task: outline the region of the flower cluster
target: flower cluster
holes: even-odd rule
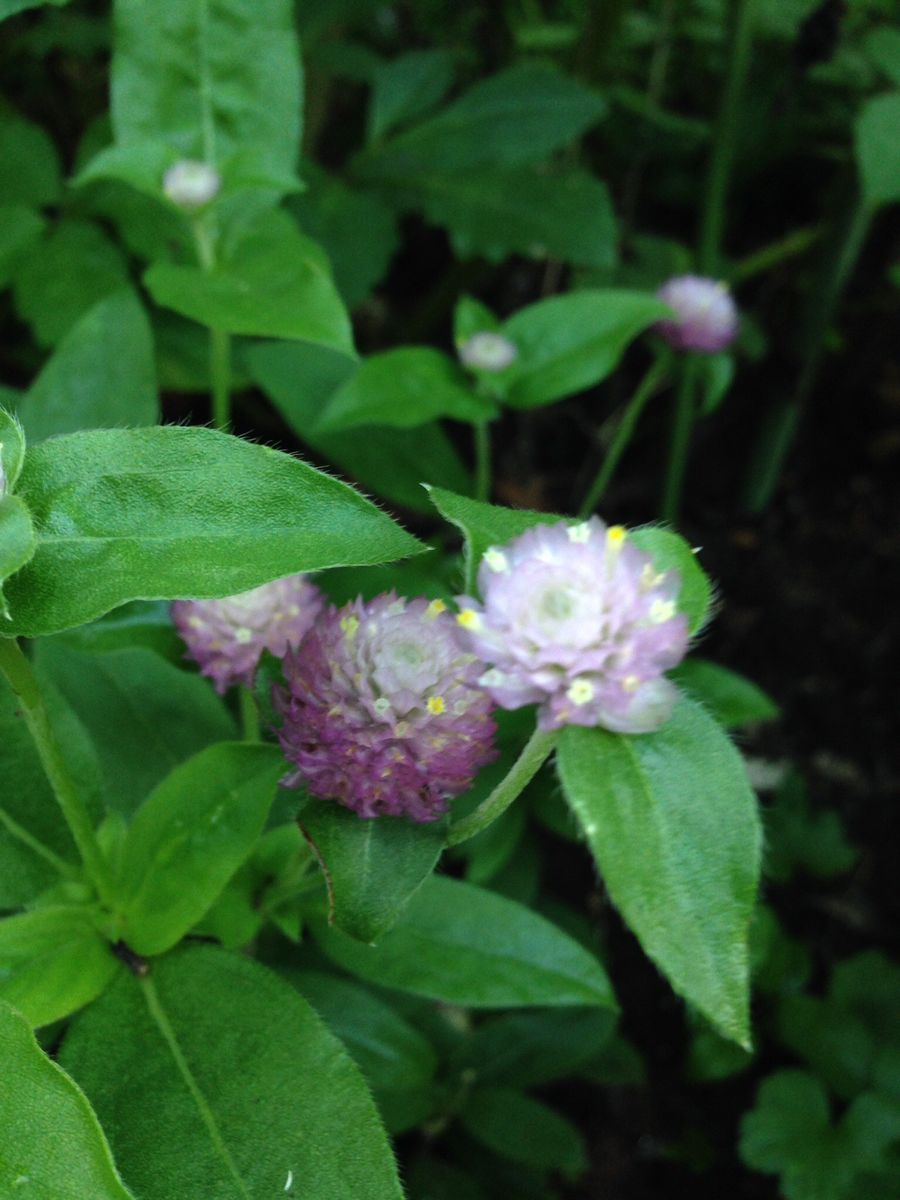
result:
[[[649,556],[629,542],[622,526],[607,527],[598,517],[578,525],[558,524],[533,528],[505,547],[487,550],[477,578],[484,604],[463,596],[458,621],[466,646],[491,667],[479,680],[500,707],[513,708],[536,702],[539,726],[547,731],[569,724],[599,726],[625,734],[657,730],[670,714],[677,692],[662,674],[681,660],[688,645],[687,619],[675,607],[681,581],[676,571],[658,572]]]
[[[673,310],[675,317],[658,322],[656,329],[675,349],[705,353],[715,353],[728,347],[737,335],[739,321],[737,308],[726,285],[715,280],[693,275],[684,275],[671,278],[657,291],[657,296]]]
[[[228,598],[216,600],[176,600],[172,606],[173,621],[188,648],[188,655],[198,663],[202,673],[212,679],[219,693],[223,694],[233,685],[239,682],[251,687],[260,656],[266,650],[281,658],[290,647],[298,645],[318,616],[324,604],[324,598],[304,574],[296,574]]]
[[[304,784],[313,795],[337,800],[364,817],[401,814],[420,822],[436,820],[446,811],[448,800],[469,787],[478,769],[494,757],[491,699],[477,684],[484,665],[459,646],[454,622],[442,601],[404,600],[389,592],[367,603],[358,600],[338,610],[329,609],[300,645],[286,655],[284,667],[289,690],[276,693],[276,706],[285,718],[279,737],[284,754],[297,767],[291,782]]]

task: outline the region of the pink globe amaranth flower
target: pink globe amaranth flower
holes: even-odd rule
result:
[[[289,690],[275,689],[275,705],[285,719],[278,736],[285,755],[298,769],[283,782],[288,786],[304,784],[313,796],[335,800],[364,817],[403,815],[420,822],[436,821],[447,809],[448,800],[468,788],[479,768],[494,758],[492,701],[477,683],[485,665],[459,646],[454,622],[443,601],[421,598],[408,601],[388,592],[365,604],[361,599],[325,613],[298,648],[288,652],[283,667]]]
[[[673,309],[676,315],[674,319],[664,319],[656,324],[656,329],[665,340],[676,349],[706,353],[715,353],[728,347],[736,336],[739,323],[738,310],[726,285],[715,280],[693,275],[673,277],[658,289],[657,297]]]
[[[512,709],[536,702],[539,728],[550,731],[568,724],[599,726],[621,733],[647,733],[660,727],[670,715],[678,691],[662,675],[684,657],[688,641],[688,621],[675,607],[681,581],[676,571],[658,572],[649,556],[630,543],[622,526],[608,527],[597,517],[579,525],[561,523],[533,528],[504,547],[491,547],[485,554],[477,577],[484,604],[463,596],[457,623],[462,644],[492,666],[479,680],[500,707]]]
[[[174,624],[188,647],[188,656],[199,664],[202,674],[212,679],[219,693],[223,694],[234,684],[252,685],[259,659],[266,649],[279,658],[300,642],[323,608],[325,598],[304,574],[295,574],[234,596],[216,600],[181,600],[173,602],[171,609]]]

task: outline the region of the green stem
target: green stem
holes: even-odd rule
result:
[[[735,153],[736,133],[742,110],[742,95],[751,53],[756,0],[731,0],[729,45],[722,96],[714,134],[714,143],[709,165],[701,224],[698,263],[701,274],[712,275],[718,270],[724,230],[727,196]]]
[[[684,359],[680,384],[675,397],[671,440],[661,505],[661,515],[664,520],[671,523],[677,522],[688,458],[695,411],[695,399],[698,361],[695,355],[687,354]]]
[[[209,359],[212,400],[212,419],[215,428],[224,431],[229,429],[231,421],[230,388],[231,384],[231,341],[229,333],[220,329],[210,328]],[[217,233],[212,214],[207,214],[194,221],[193,230],[198,260],[204,271],[212,273],[216,264],[216,249]]]
[[[210,329],[210,368],[212,399],[212,413],[214,428],[227,432],[231,423],[230,396],[230,336],[227,332],[217,329]]]
[[[798,229],[746,256],[732,265],[728,278],[731,284],[740,283],[772,269],[789,259],[802,254],[823,236],[823,229],[820,225]]]
[[[473,423],[476,472],[475,479],[475,498],[480,501],[487,502],[489,498],[491,485],[491,457],[489,425],[487,421]]]
[[[234,1181],[241,1196],[251,1200],[250,1193],[224,1140],[213,1113],[194,1076],[181,1048],[174,1030],[160,1001],[151,977],[147,975],[139,980],[148,1010],[170,1052],[178,1070],[194,1102],[217,1153]]]
[[[767,416],[753,450],[743,493],[744,506],[752,513],[760,513],[766,508],[774,494],[817,379],[827,335],[842,295],[857,262],[871,227],[873,212],[860,195],[854,181],[844,201],[844,208],[810,295],[810,301],[802,333],[802,362],[796,386],[791,397],[775,405]]]
[[[508,773],[483,802],[469,815],[452,824],[448,830],[447,842],[449,846],[457,845],[475,836],[499,818],[518,797],[549,756],[555,746],[558,736],[556,731],[547,732],[536,729]]]
[[[111,870],[100,849],[89,814],[71,778],[63,755],[56,741],[37,681],[28,660],[14,639],[0,637],[0,671],[4,674],[22,706],[23,715],[46,774],[89,877],[95,886],[100,897],[106,903],[112,903],[114,892]]]
[[[260,723],[258,706],[252,690],[244,686],[239,687],[239,705],[244,742],[257,742],[261,741],[260,732]]]
[[[4,810],[0,807],[0,823],[10,835],[24,844],[36,855],[42,858],[65,878],[74,879],[78,877],[78,871],[74,866],[63,859],[18,823]]]
[[[626,407],[600,469],[579,511],[579,517],[585,519],[593,513],[604,495],[622,456],[630,443],[638,422],[649,399],[657,390],[669,369],[670,355],[664,352],[655,360],[642,379]]]

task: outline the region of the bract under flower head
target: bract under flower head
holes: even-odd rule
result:
[[[713,279],[692,275],[671,278],[657,292],[658,298],[671,307],[676,315],[674,319],[665,319],[657,323],[656,328],[663,338],[676,349],[708,353],[721,351],[731,344],[737,334],[739,322],[737,307],[726,285]]]
[[[460,344],[458,350],[459,358],[463,365],[470,369],[491,372],[500,372],[510,366],[518,356],[518,349],[510,339],[496,332],[482,331],[474,334]]]
[[[265,650],[281,658],[289,648],[298,644],[319,614],[324,604],[323,596],[304,574],[296,574],[231,597],[215,600],[176,600],[171,607],[173,620],[188,649],[188,655],[198,663],[203,674],[214,680],[218,692],[222,694],[232,685],[239,683],[251,686],[260,657]]]
[[[669,717],[677,692],[662,674],[681,660],[688,645],[688,621],[675,607],[681,581],[676,571],[657,572],[650,557],[629,542],[622,526],[607,527],[598,517],[578,525],[561,523],[533,528],[506,546],[490,548],[485,554],[477,577],[484,604],[463,596],[457,621],[462,644],[492,666],[480,679],[500,707],[513,708],[536,702],[539,727],[547,731],[569,724],[600,726],[617,732],[640,733],[655,730]]]
[[[485,666],[458,645],[453,620],[442,601],[404,600],[389,592],[365,604],[362,599],[325,613],[299,647],[287,654],[283,668],[289,691],[276,690],[275,702],[285,721],[278,735],[285,755],[298,768],[286,783],[305,786],[314,796],[337,801],[364,817],[401,814],[421,822],[436,820],[446,811],[448,800],[468,788],[479,768],[494,757],[492,703],[477,682]]]
[[[221,187],[221,177],[215,167],[203,161],[186,159],[178,161],[167,170],[163,178],[163,192],[170,201],[188,212],[193,212],[203,207],[216,197]]]

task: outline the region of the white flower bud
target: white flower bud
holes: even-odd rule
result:
[[[192,160],[180,160],[167,170],[163,179],[163,192],[170,201],[186,211],[193,212],[203,207],[215,198],[221,188],[221,178],[215,167],[202,161]]]
[[[511,340],[500,334],[488,331],[482,331],[474,334],[458,346],[459,359],[465,367],[476,370],[498,372],[510,366],[518,356],[518,349]]]

